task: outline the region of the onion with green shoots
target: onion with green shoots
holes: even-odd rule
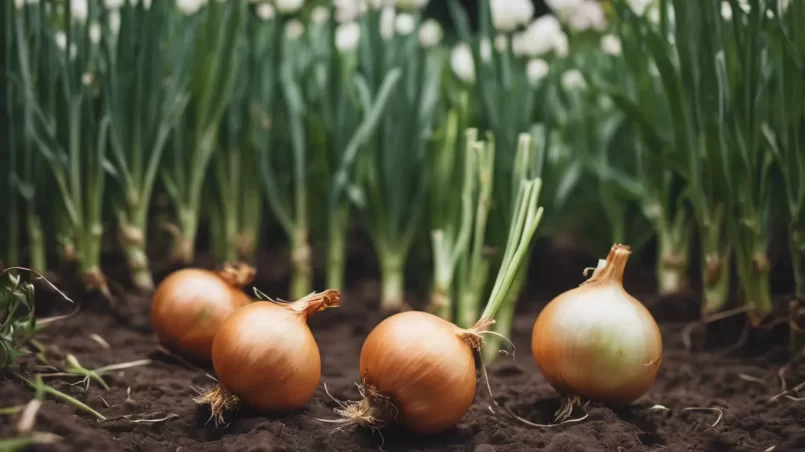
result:
[[[612,247],[606,260],[600,261],[591,278],[578,287],[559,295],[546,306],[535,322],[532,333],[532,353],[541,371],[556,390],[566,396],[555,420],[562,422],[568,418],[581,397],[612,403],[631,403],[646,393],[654,383],[662,360],[662,338],[657,324],[645,306],[626,291],[623,286],[624,269],[631,252],[628,246],[617,244]]]
[[[435,315],[422,312],[407,312],[396,314],[384,320],[368,336],[361,351],[360,368],[362,401],[346,403],[340,402],[336,412],[344,418],[328,422],[379,429],[395,421],[414,434],[434,434],[450,429],[459,423],[474,400],[476,385],[476,373],[474,353],[480,351],[486,334],[497,334],[488,330],[494,323],[493,318],[503,302],[515,276],[525,257],[542,215],[542,208],[537,206],[541,183],[539,179],[531,180],[523,179],[504,257],[488,303],[480,319],[472,328],[464,329]]]

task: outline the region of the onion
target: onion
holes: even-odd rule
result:
[[[214,336],[225,319],[238,308],[248,304],[252,300],[240,289],[252,281],[255,273],[255,269],[243,264],[227,264],[219,273],[202,269],[184,269],[174,272],[162,281],[154,294],[151,307],[151,316],[153,328],[161,344],[168,349],[176,353],[194,358],[208,361],[211,357],[211,348]]]
[[[612,248],[606,260],[600,262],[592,277],[579,287],[566,292],[552,300],[540,314],[534,325],[532,333],[532,353],[541,371],[556,390],[569,396],[581,396],[605,402],[630,403],[645,394],[654,383],[662,360],[662,339],[658,326],[647,309],[624,289],[622,284],[624,269],[631,252],[628,246],[616,244]]]
[[[211,405],[213,415],[219,422],[223,421],[224,412],[237,407],[242,403],[256,410],[266,412],[286,412],[302,408],[314,393],[319,383],[321,371],[321,359],[317,344],[307,324],[309,317],[326,308],[340,306],[340,291],[328,290],[322,293],[314,293],[293,303],[278,303],[271,300],[256,302],[237,310],[223,323],[215,337],[212,347],[212,361],[219,383],[217,387],[196,399],[198,403]]]
[[[363,400],[349,404],[341,404],[343,409],[335,410],[346,419],[332,422],[353,424],[378,429],[395,420],[414,434],[432,434],[447,430],[458,424],[471,405],[476,392],[476,373],[474,353],[484,345],[480,335],[495,321],[483,319],[471,329],[463,329],[437,316],[424,312],[411,311],[392,315],[375,327],[366,340],[361,351],[360,366],[362,377],[361,391]]]

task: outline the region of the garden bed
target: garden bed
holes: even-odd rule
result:
[[[64,437],[59,443],[34,450],[81,451],[352,451],[367,450],[406,451],[629,451],[652,450],[685,451],[792,451],[805,449],[805,403],[780,396],[782,379],[789,389],[805,380],[805,362],[787,363],[785,327],[751,337],[746,346],[727,355],[721,352],[737,339],[743,320],[729,319],[693,334],[694,352],[684,350],[681,330],[698,315],[694,297],[663,299],[647,294],[648,285],[636,265],[628,273],[627,287],[650,307],[660,325],[665,343],[663,367],[652,390],[631,407],[588,406],[586,420],[548,428],[524,426],[497,408],[491,413],[485,385],[479,384],[475,403],[456,429],[433,437],[417,438],[392,428],[383,431],[383,438],[366,430],[343,430],[314,418],[337,419],[323,385],[338,399],[358,399],[358,360],[363,339],[383,317],[376,313],[380,287],[369,270],[364,280],[356,279],[342,295],[342,307],[318,315],[309,323],[322,353],[322,383],[305,411],[276,417],[241,410],[227,427],[215,428],[208,412],[194,403],[195,389],[213,386],[207,369],[195,369],[157,351],[157,343],[150,330],[149,298],[135,295],[118,296],[115,308],[108,310],[92,300],[78,315],[48,327],[40,338],[57,362],[70,352],[87,368],[151,358],[151,365],[129,369],[108,379],[111,391],[92,385],[86,394],[69,379],[49,379],[47,383],[74,396],[111,419],[100,423],[64,404],[48,400],[40,410],[35,428]],[[541,307],[553,296],[581,282],[581,262],[552,258],[536,251],[541,258],[531,267],[533,275],[516,319],[512,338],[517,348],[516,359],[502,357],[489,367],[491,388],[498,401],[518,415],[538,423],[549,423],[560,399],[538,371],[530,353],[530,330]],[[33,394],[14,380],[0,380],[0,406],[23,405]],[[273,275],[258,273],[258,288],[285,292],[284,270],[272,265],[267,255],[261,269],[272,269]],[[13,435],[14,417],[1,416],[0,438]],[[164,422],[134,423],[119,416],[147,414]],[[40,290],[39,303],[48,304],[54,298]],[[89,336],[96,333],[108,342],[109,349]],[[721,409],[708,411],[686,410],[693,407]],[[412,301],[425,297],[410,293]]]

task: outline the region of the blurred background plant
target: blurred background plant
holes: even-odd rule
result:
[[[385,312],[406,309],[411,286],[429,281],[427,309],[468,328],[477,322],[481,302],[492,290],[489,271],[503,260],[522,177],[541,179],[540,202],[546,213],[539,229],[540,237],[602,255],[616,241],[654,258],[657,291],[663,295],[700,291],[702,320],[736,309],[759,327],[771,321],[774,224],[786,224],[794,293],[805,292],[805,160],[802,149],[805,36],[805,5],[786,0],[545,0],[497,0],[430,2],[426,0],[333,0],[209,1],[44,0],[5,2],[6,126],[0,206],[9,216],[0,245],[3,259],[43,269],[76,262],[88,286],[109,293],[100,259],[105,225],[114,224],[133,284],[146,292],[153,284],[149,259],[165,259],[149,250],[149,229],[159,226],[152,198],[168,196],[172,209],[167,228],[175,237],[172,257],[187,266],[209,249],[217,261],[255,260],[259,246],[288,249],[289,298],[300,298],[320,285],[319,275],[331,289],[346,286],[351,231],[369,237],[380,274],[380,306]],[[525,264],[514,278],[496,317],[495,331],[507,335],[530,270]],[[491,340],[487,357],[500,345]],[[196,240],[203,230],[210,240]]]

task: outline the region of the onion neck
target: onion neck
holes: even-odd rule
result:
[[[473,350],[480,351],[485,344],[482,333],[489,331],[496,320],[486,317],[479,320],[472,328],[466,329],[459,329],[459,337],[473,349]]]
[[[253,282],[256,273],[256,269],[247,264],[239,262],[228,262],[217,272],[218,276],[232,286],[236,288],[241,289]]]
[[[627,245],[615,244],[611,249],[606,261],[599,261],[599,265],[594,271],[592,276],[588,280],[581,284],[581,286],[600,285],[614,284],[623,285],[623,276],[626,264],[631,254],[631,248]]]
[[[289,304],[288,308],[293,310],[300,314],[304,315],[305,319],[309,319],[315,314],[325,309],[340,306],[340,291],[335,289],[330,289],[320,293],[312,293],[296,301]]]

